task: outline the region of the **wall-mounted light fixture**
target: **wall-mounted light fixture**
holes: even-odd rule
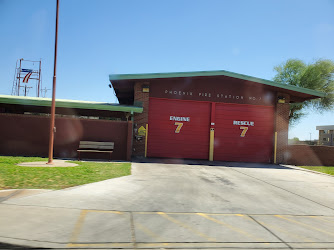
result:
[[[278,103],[283,104],[285,103],[285,97],[281,96],[278,96]]]
[[[142,91],[145,93],[149,93],[149,85],[142,85]]]

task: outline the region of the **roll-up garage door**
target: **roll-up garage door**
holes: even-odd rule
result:
[[[270,162],[273,150],[274,107],[268,106],[244,105],[240,104],[216,104],[214,153],[214,160],[229,161],[252,162]]]
[[[148,140],[147,153],[148,157],[188,158],[193,159],[208,159],[209,151],[209,138],[210,120],[211,104],[206,102],[185,101],[177,100],[150,98],[149,105]]]

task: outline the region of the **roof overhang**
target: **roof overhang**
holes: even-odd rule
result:
[[[316,130],[334,130],[334,125],[324,125],[322,126],[316,126]]]
[[[292,102],[301,102],[306,100],[320,98],[325,97],[325,93],[305,88],[295,86],[291,85],[283,84],[272,81],[250,76],[227,71],[221,70],[217,71],[206,71],[184,72],[155,73],[135,74],[110,74],[109,79],[113,86],[115,90],[117,97],[123,99],[129,98],[129,95],[133,94],[133,85],[135,81],[142,80],[158,79],[175,78],[203,77],[217,77],[222,76],[235,78],[251,82],[262,84],[278,91],[286,92],[296,98],[292,98]]]
[[[143,107],[129,106],[110,103],[98,102],[86,101],[70,100],[56,99],[56,108],[60,108],[83,109],[93,110],[110,111],[125,112],[134,113],[143,113]],[[0,95],[0,103],[8,104],[25,105],[36,106],[51,107],[52,98],[48,98],[32,97],[18,96]]]

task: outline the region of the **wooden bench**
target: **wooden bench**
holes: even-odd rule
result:
[[[79,148],[77,149],[78,155],[78,160],[80,160],[80,153],[83,152],[103,153],[109,153],[109,160],[111,160],[111,155],[113,151],[114,147],[114,142],[105,142],[87,141],[80,141]]]

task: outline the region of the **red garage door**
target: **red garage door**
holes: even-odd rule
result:
[[[209,138],[210,120],[211,104],[206,102],[185,101],[177,100],[150,98],[149,105],[149,115],[148,138],[147,155],[150,157],[186,158],[197,159],[208,159],[209,151]]]
[[[214,160],[229,161],[254,162],[269,162],[271,158],[273,150],[273,137],[274,115],[274,107],[266,106],[247,105],[237,104],[216,104],[215,129],[214,154]]]

